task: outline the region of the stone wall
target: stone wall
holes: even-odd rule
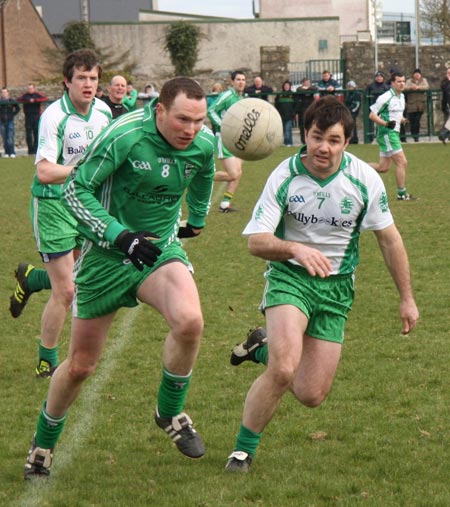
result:
[[[373,42],[344,42],[342,54],[346,66],[345,70],[346,82],[351,79],[355,81],[359,87],[363,88],[373,81],[375,70],[382,70],[387,77],[393,67],[399,70],[408,78],[416,67],[416,53],[414,45],[378,44],[378,69],[375,69],[375,48]],[[441,46],[424,46],[419,48],[418,60],[420,69],[429,82],[431,88],[439,88],[440,83],[445,76],[446,70],[450,65],[450,49],[448,45]]]

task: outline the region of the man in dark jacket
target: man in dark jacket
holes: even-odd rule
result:
[[[5,87],[1,89],[0,102],[0,131],[5,152],[5,158],[15,158],[15,137],[14,118],[20,112],[20,108],[16,101],[10,97],[8,89]]]
[[[444,115],[444,125],[439,133],[439,139],[445,144],[447,139],[450,138],[450,132],[448,122],[450,118],[450,68],[448,68],[446,72],[446,77],[442,80],[440,88],[442,92],[442,96],[441,109]]]
[[[287,80],[283,82],[281,93],[277,94],[275,101],[275,106],[281,117],[283,125],[284,145],[287,146],[292,146],[293,143],[292,130],[295,114],[296,107],[295,94],[291,89],[291,82]]]
[[[35,155],[37,150],[38,140],[38,133],[39,121],[42,111],[42,103],[48,101],[47,97],[37,91],[35,85],[32,83],[28,83],[27,92],[20,96],[17,100],[18,102],[23,103],[23,109],[25,117],[25,121],[26,139],[29,155]]]
[[[360,109],[361,105],[361,93],[356,90],[357,86],[355,82],[351,80],[347,82],[346,86],[347,92],[345,96],[345,105],[347,106],[351,113],[355,123],[352,136],[350,140],[350,144],[358,144],[358,140],[357,119]]]
[[[374,81],[366,87],[367,109],[373,104],[380,95],[387,91],[390,87],[389,83],[385,79],[383,72],[377,71],[374,77]],[[372,141],[375,137],[374,130],[374,125],[372,121],[368,121],[368,133]]]
[[[273,88],[269,86],[263,84],[263,80],[260,76],[254,77],[254,84],[245,88],[243,93],[253,97],[260,98],[264,100],[268,101],[268,94],[273,93]]]

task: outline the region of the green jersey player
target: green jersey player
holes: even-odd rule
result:
[[[95,369],[115,313],[119,308],[136,306],[139,301],[151,306],[161,313],[170,328],[163,349],[163,371],[157,399],[155,421],[173,440],[182,453],[192,458],[202,457],[204,450],[203,442],[183,408],[194,364],[198,353],[203,324],[199,297],[187,257],[178,237],[193,237],[201,233],[209,207],[214,175],[214,135],[203,125],[206,115],[206,97],[200,85],[192,79],[180,77],[165,82],[159,97],[141,109],[120,117],[93,143],[85,157],[65,185],[64,202],[79,224],[80,229],[87,238],[75,269],[76,293],[73,304],[72,337],[68,357],[58,368],[51,380],[48,396],[39,417],[36,434],[25,467],[25,477],[50,474],[53,449],[62,430],[67,411],[81,389],[83,382]],[[185,194],[189,213],[187,225],[180,228],[181,205]]]
[[[20,263],[16,272],[17,282],[15,291],[10,301],[11,314],[16,318],[20,315],[31,294],[45,288],[51,288],[51,294],[41,319],[41,330],[36,377],[49,377],[58,364],[58,342],[73,295],[74,286],[72,276],[74,261],[74,250],[77,246],[78,233],[75,220],[62,205],[60,201],[64,181],[77,162],[83,156],[91,142],[109,123],[112,117],[109,107],[95,96],[102,71],[97,55],[91,50],[83,49],[69,54],[63,65],[64,82],[66,91],[62,97],[46,108],[40,120],[39,129],[39,143],[35,161],[36,171],[31,188],[32,198],[30,209],[32,226],[38,250],[46,266],[46,270],[37,269],[25,262]]]
[[[391,79],[391,88],[377,98],[376,102],[370,107],[369,119],[378,125],[377,134],[376,139],[380,149],[380,159],[379,163],[370,163],[378,172],[383,173],[387,172],[392,162],[396,165],[397,199],[403,201],[407,201],[416,199],[406,191],[406,178],[407,160],[400,141],[400,126],[407,121],[404,117],[405,99],[403,92],[405,85],[405,76],[398,72],[392,74]]]
[[[231,88],[221,93],[208,110],[208,116],[211,122],[213,130],[216,136],[216,144],[217,156],[220,160],[224,171],[216,171],[215,181],[227,181],[226,189],[219,207],[219,211],[225,213],[237,210],[231,206],[231,201],[238,187],[242,172],[242,160],[236,157],[223,146],[220,131],[222,119],[229,108],[238,101],[242,99],[246,81],[245,74],[241,71],[234,71],[231,75]]]
[[[330,390],[338,364],[344,337],[344,325],[353,301],[353,275],[359,259],[358,238],[363,230],[374,231],[386,262],[400,294],[400,311],[403,333],[409,333],[416,324],[418,313],[412,292],[407,255],[401,238],[390,213],[384,185],[379,175],[365,163],[344,151],[352,136],[354,122],[350,112],[336,97],[328,95],[313,103],[305,112],[306,148],[280,164],[270,176],[256,205],[251,219],[243,233],[249,237],[249,252],[268,261],[265,290],[261,308],[266,317],[267,335],[261,327],[250,333],[246,341],[234,348],[230,363],[237,365],[248,359],[269,365],[253,384],[246,397],[242,422],[234,449],[226,465],[228,471],[248,472],[264,429],[271,419],[284,393],[289,389],[301,403],[309,407],[319,406]]]

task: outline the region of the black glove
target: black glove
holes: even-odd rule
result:
[[[178,238],[189,238],[198,236],[201,232],[194,232],[193,227],[191,224],[187,223],[186,224],[185,226],[180,226],[179,229],[178,234]],[[197,226],[195,229],[199,229]]]
[[[396,121],[394,120],[390,120],[392,121],[387,122],[385,126],[387,128],[391,129],[395,129],[396,125]]]
[[[151,268],[162,251],[150,241],[159,239],[159,236],[154,233],[148,231],[144,231],[133,233],[128,230],[125,230],[116,238],[115,243],[119,248],[132,262],[137,269],[141,271],[143,270],[143,263]]]

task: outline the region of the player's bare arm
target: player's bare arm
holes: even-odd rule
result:
[[[249,236],[248,245],[251,254],[262,258],[266,260],[277,261],[286,261],[290,259],[294,259],[307,269],[308,273],[312,276],[317,276],[324,278],[330,275],[332,267],[330,261],[318,250],[296,242],[283,240],[279,239],[271,233],[257,233]]]
[[[43,184],[63,184],[74,167],[75,166],[66,166],[48,161],[49,160],[45,159],[38,162],[37,167],[37,174],[39,181]]]
[[[400,314],[402,322],[402,334],[408,334],[416,325],[419,316],[419,312],[414,299],[412,288],[409,264],[407,254],[401,237],[395,225],[392,225],[380,231],[375,231],[376,236],[386,264],[395,283],[400,296]]]

